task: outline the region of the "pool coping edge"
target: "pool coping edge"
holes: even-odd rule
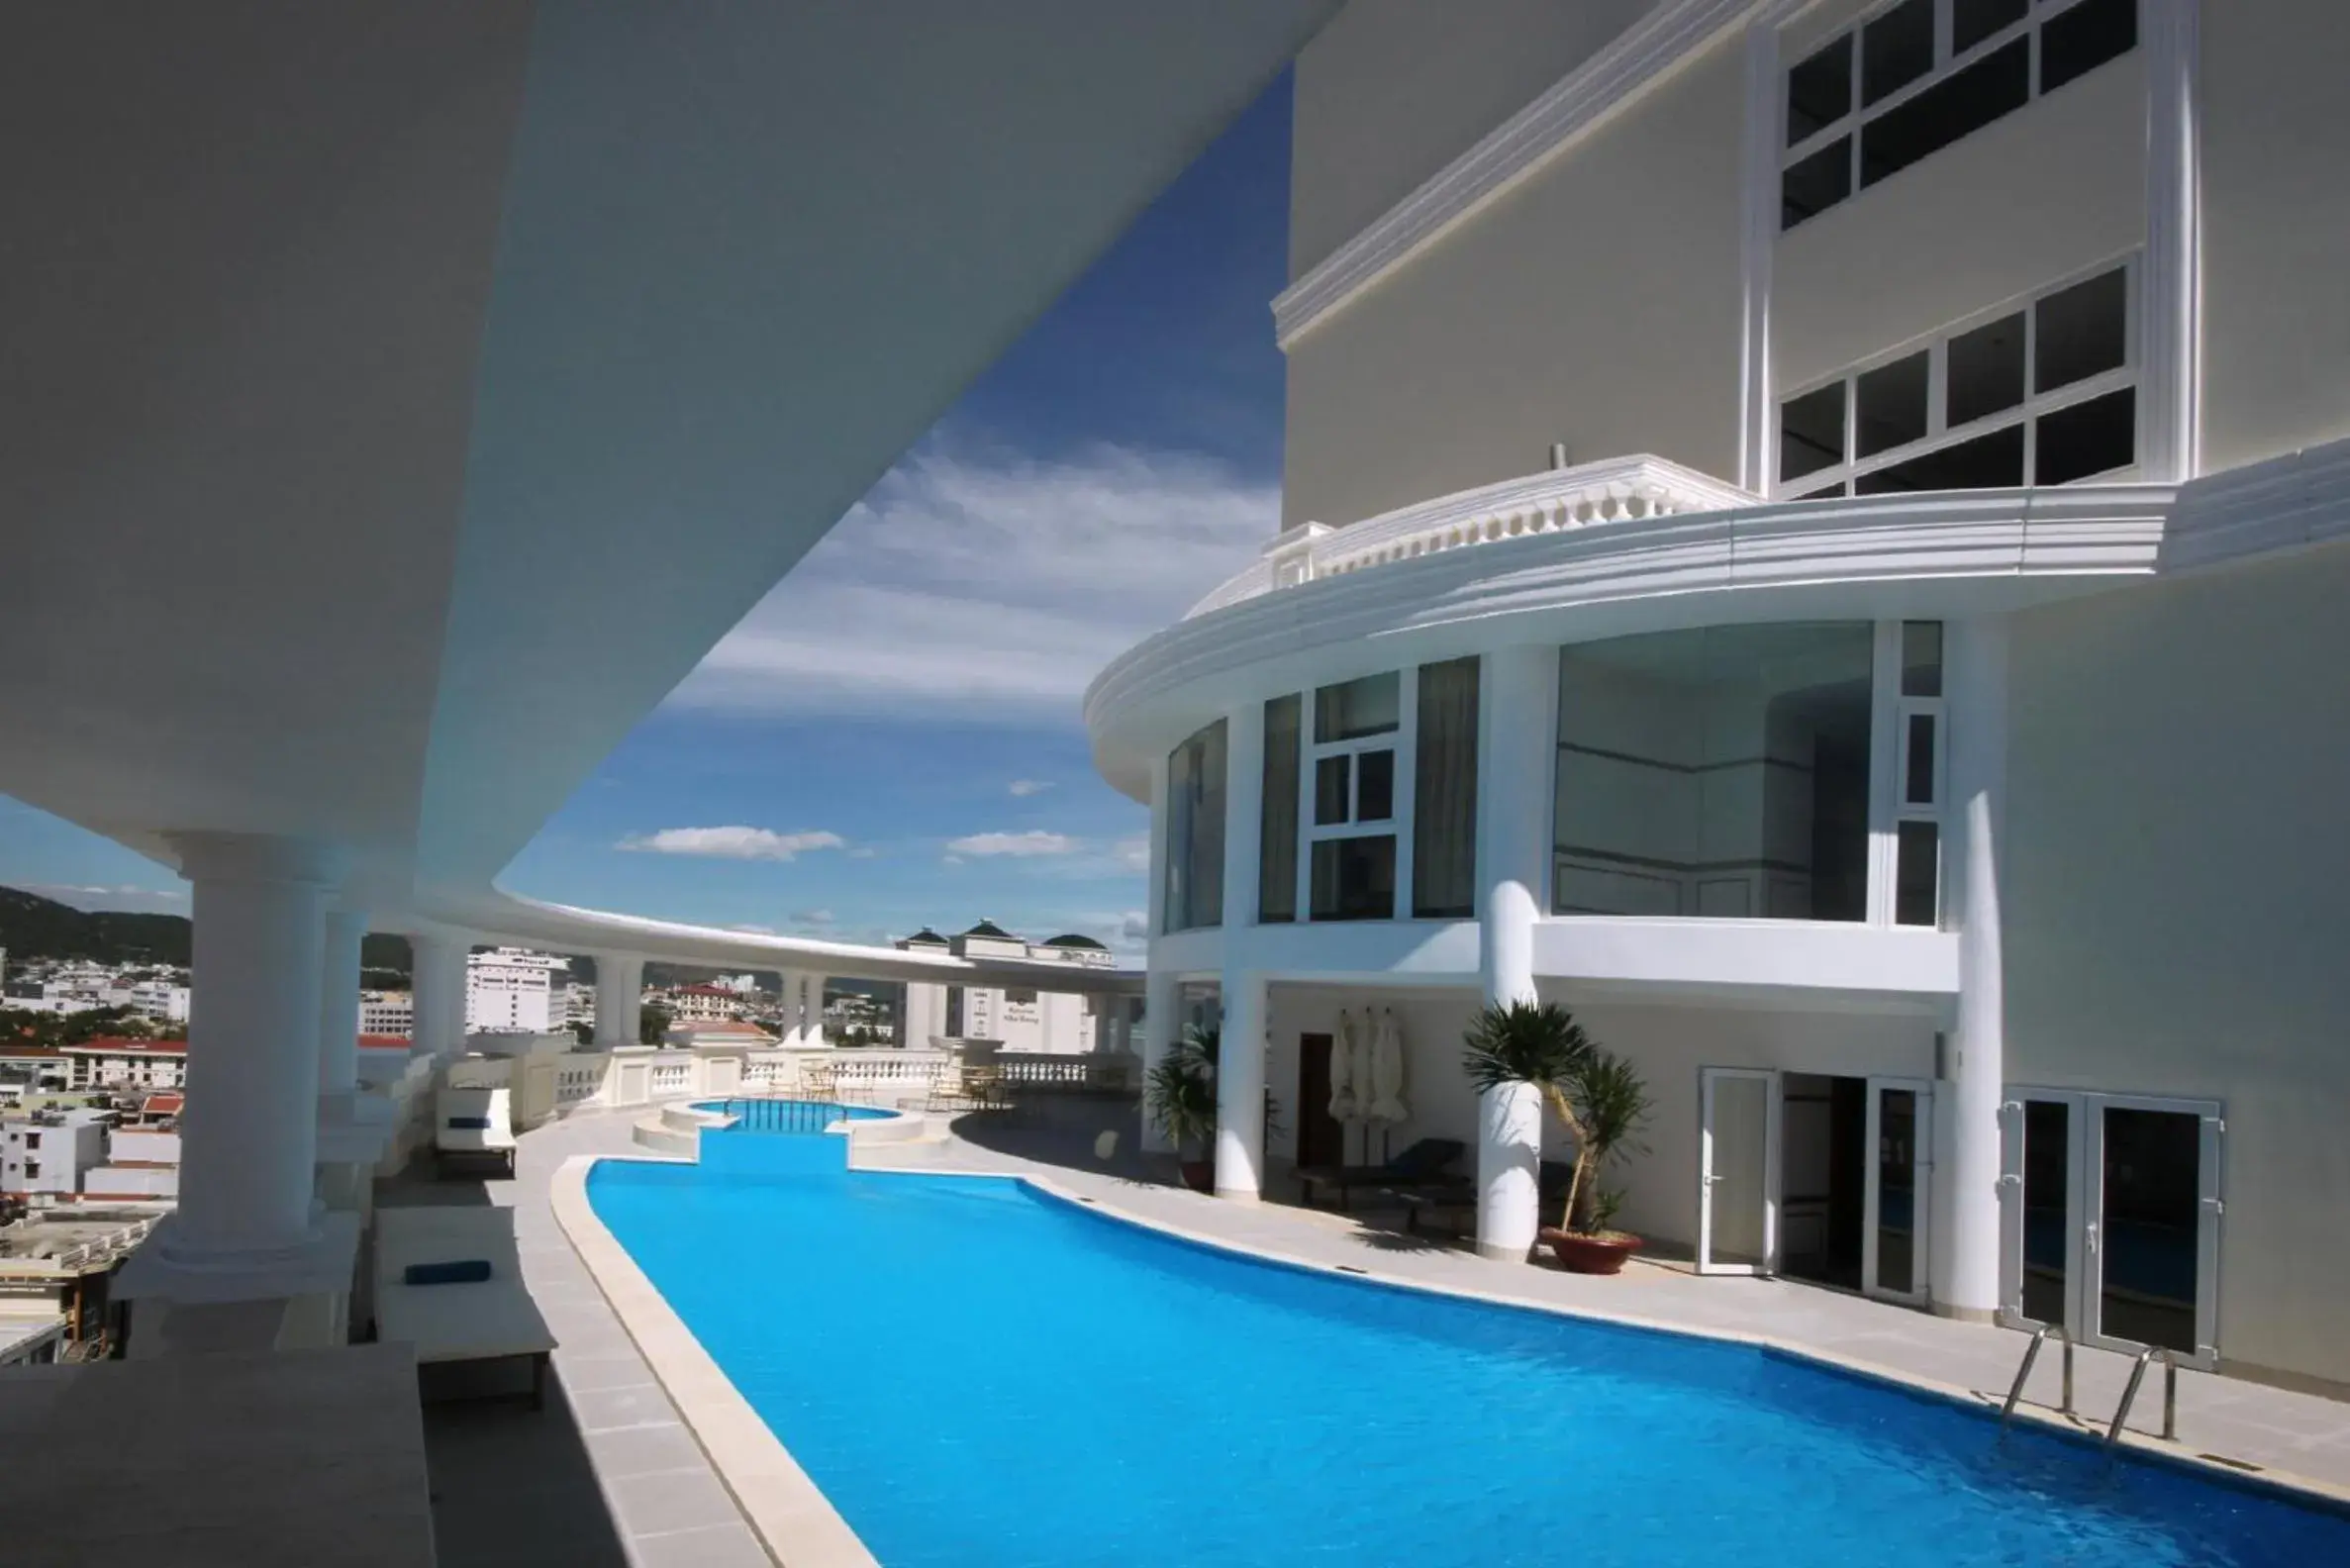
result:
[[[697,1160],[612,1154],[574,1154],[557,1167],[548,1190],[549,1205],[568,1241],[772,1561],[790,1568],[878,1568],[878,1560],[727,1375],[595,1212],[586,1192],[589,1174],[600,1162],[689,1166]]]

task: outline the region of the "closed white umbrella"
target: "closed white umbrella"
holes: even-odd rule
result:
[[[1350,1016],[1341,1011],[1336,1031],[1329,1045],[1328,1077],[1330,1088],[1328,1116],[1342,1124],[1353,1119],[1358,1115],[1352,1068],[1354,1027]]]
[[[1384,1010],[1378,1021],[1372,1052],[1371,1093],[1368,1116],[1383,1123],[1397,1124],[1409,1118],[1409,1110],[1404,1098],[1406,1075],[1404,1044],[1399,1024],[1392,1010]]]

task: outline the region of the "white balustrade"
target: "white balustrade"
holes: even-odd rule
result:
[[[1333,530],[1314,523],[1286,532],[1265,548],[1264,557],[1214,590],[1188,612],[1187,619],[1269,593],[1320,579],[1453,549],[1563,531],[1670,516],[1727,511],[1762,504],[1759,496],[1680,465],[1644,453],[1513,479],[1403,508]]]

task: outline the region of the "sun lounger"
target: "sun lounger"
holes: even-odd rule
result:
[[[1345,1209],[1355,1189],[1418,1189],[1462,1181],[1452,1168],[1466,1153],[1466,1145],[1457,1139],[1423,1137],[1382,1165],[1301,1167],[1297,1172],[1306,1206],[1314,1206],[1317,1188],[1335,1191],[1337,1208]]]
[[[514,1174],[516,1143],[512,1123],[510,1090],[503,1088],[449,1088],[439,1090],[435,1105],[435,1145],[437,1170],[444,1171],[452,1160],[491,1160],[502,1164],[508,1176]]]
[[[556,1341],[529,1294],[523,1278],[510,1210],[491,1206],[380,1208],[375,1215],[375,1309],[379,1340],[412,1344],[419,1364],[526,1358],[532,1366],[531,1404],[542,1409],[546,1368]],[[435,1275],[457,1276],[427,1284]]]

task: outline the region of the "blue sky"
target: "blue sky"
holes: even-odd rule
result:
[[[607,760],[507,870],[505,886],[533,896],[676,920],[868,940],[989,919],[1036,937],[1076,929],[1131,951],[1141,935],[1145,812],[1095,777],[1077,712],[1082,689],[1102,665],[1248,561],[1277,527],[1283,383],[1268,306],[1285,281],[1290,84],[1285,73]],[[185,909],[184,885],[167,870],[49,816],[0,796],[0,881],[91,908]]]

